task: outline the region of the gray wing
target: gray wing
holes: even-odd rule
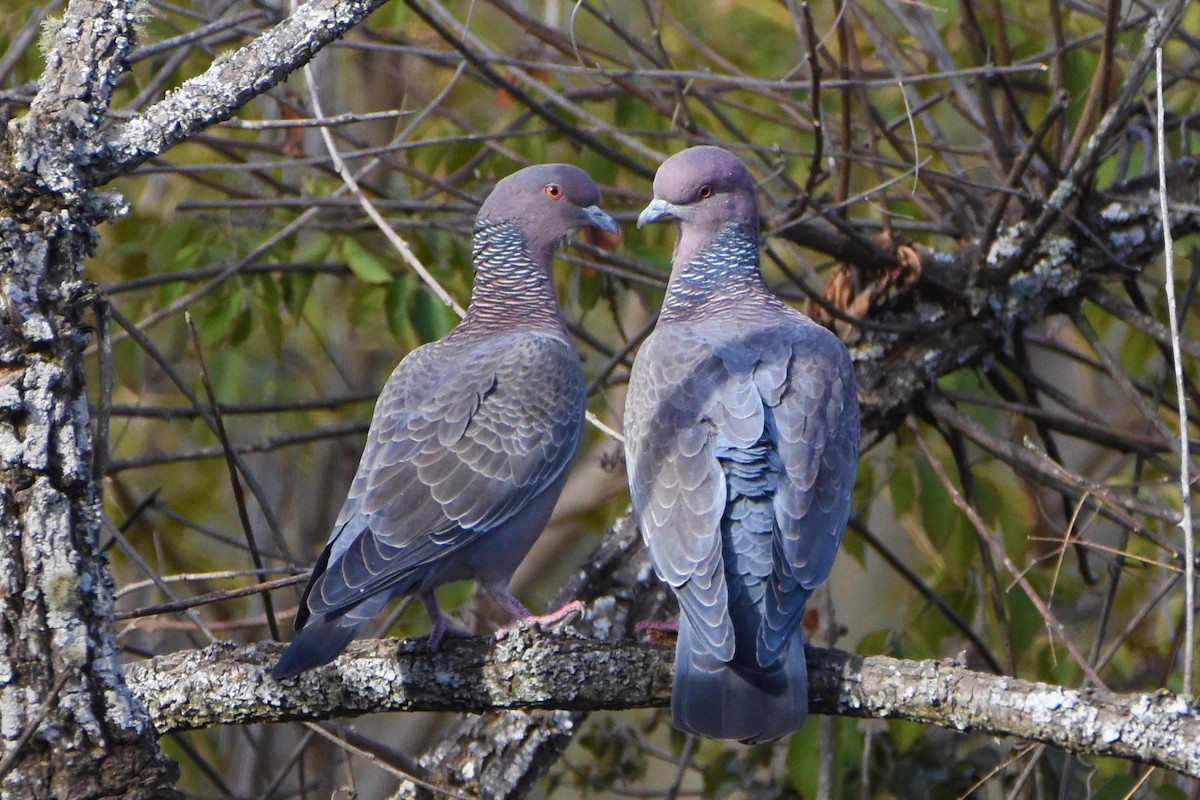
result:
[[[726,612],[728,593],[722,568],[720,524],[725,505],[726,482],[713,448],[717,429],[705,412],[726,376],[724,367],[708,345],[687,335],[693,326],[676,325],[658,328],[641,347],[632,370],[627,398],[624,430],[626,456],[632,502],[657,575],[676,591],[685,614],[692,620],[704,648],[726,661],[733,657],[734,635]]]
[[[858,414],[852,367],[844,347],[828,332],[798,315],[768,328],[739,333],[728,328],[705,331],[700,325],[675,325],[651,335],[635,363],[627,402],[626,443],[632,498],[657,574],[675,589],[703,647],[727,662],[733,658],[734,634],[722,557],[721,524],[729,491],[717,451],[750,447],[765,438],[776,447],[785,470],[774,497],[775,541],[759,646],[765,660],[783,648],[810,591],[828,577],[848,514],[857,456]]]
[[[779,338],[787,347],[786,357],[763,360],[756,369],[755,381],[765,402],[770,406],[776,433],[776,445],[787,479],[780,481],[773,502],[778,535],[775,546],[775,580],[769,584],[770,594],[759,639],[760,653],[778,654],[795,630],[809,593],[826,580],[832,568],[851,509],[860,438],[860,415],[852,362],[843,344],[828,330],[805,319],[786,337]]]
[[[807,323],[793,340],[787,374],[760,369],[756,377],[767,399],[778,393],[778,403],[770,399],[778,432],[778,448],[789,479],[782,483],[775,500],[776,518],[782,534],[782,549],[790,572],[804,589],[814,589],[828,577],[850,512],[860,439],[860,415],[852,362],[844,346],[830,331],[813,323]]]
[[[360,465],[330,539],[325,573],[311,584],[306,607],[312,614],[334,612],[354,605],[365,597],[406,580],[513,518],[566,470],[578,447],[584,410],[584,378],[572,346],[552,336],[523,332],[495,336],[460,347],[452,338],[417,349],[398,366],[380,395]]]

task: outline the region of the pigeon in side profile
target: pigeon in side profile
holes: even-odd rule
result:
[[[759,219],[752,177],[739,159],[723,149],[708,146],[691,148],[664,161],[654,178],[654,199],[639,216],[638,225],[675,219],[680,227],[668,288],[657,327],[642,346],[632,370],[626,406],[625,445],[633,505],[656,572],[674,591],[681,605],[672,706],[675,728],[707,737],[755,742],[771,741],[798,730],[807,715],[807,676],[801,618],[810,593],[828,577],[849,515],[857,462],[860,424],[852,362],[845,346],[830,332],[780,301],[766,286],[759,272]]]
[[[567,164],[528,167],[500,181],[480,209],[474,229],[473,254],[475,277],[472,301],[463,322],[444,339],[412,350],[397,366],[380,395],[358,470],[326,547],[313,570],[296,618],[297,635],[274,669],[274,678],[285,678],[333,660],[367,622],[397,596],[417,594],[432,618],[428,646],[436,651],[446,633],[460,633],[447,626],[433,593],[437,585],[473,577],[513,617],[553,623],[575,609],[572,605],[537,618],[506,590],[511,576],[545,526],[566,479],[580,440],[585,410],[585,384],[579,360],[560,309],[550,267],[559,243],[579,229],[596,229],[611,235],[620,233],[615,221],[597,206],[601,192],[588,174]]]

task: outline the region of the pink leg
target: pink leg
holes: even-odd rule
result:
[[[421,602],[425,607],[431,621],[431,626],[426,645],[429,652],[436,652],[441,646],[443,639],[447,636],[463,638],[469,638],[473,635],[470,632],[449,624],[440,610],[433,592],[423,592],[420,596]]]
[[[679,624],[678,618],[674,620],[644,620],[635,624],[635,632],[639,634],[649,632],[652,634],[662,634],[671,633],[678,634]]]
[[[506,591],[498,590],[487,590],[497,604],[513,617],[512,622],[497,629],[497,633],[504,633],[518,624],[549,625],[559,622],[576,613],[583,613],[584,607],[582,602],[577,600],[568,603],[553,611],[543,615],[535,615],[531,612],[514,596]]]

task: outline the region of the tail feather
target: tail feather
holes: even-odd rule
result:
[[[321,617],[310,618],[307,623],[297,634],[272,671],[272,677],[277,680],[293,676],[305,671],[328,663],[337,657],[348,645],[366,620],[353,618],[343,615],[333,619]]]
[[[677,729],[711,738],[737,740],[747,743],[768,742],[797,731],[806,719],[808,707],[808,683],[803,641],[799,635],[793,638],[779,662],[768,668],[742,666],[722,661],[692,644],[695,636],[685,616],[680,618],[672,703],[673,722]]]

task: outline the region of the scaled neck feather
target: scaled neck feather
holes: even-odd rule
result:
[[[766,287],[759,270],[759,238],[749,233],[740,225],[731,224],[706,241],[697,243],[689,242],[688,231],[682,232],[660,318],[661,322],[736,315],[738,308],[776,308],[784,305]]]
[[[494,330],[532,327],[557,329],[565,335],[566,328],[551,274],[552,248],[542,254],[531,253],[527,239],[519,226],[512,222],[492,223],[480,220],[474,231],[472,253],[475,275],[471,301],[462,326],[469,329]]]

